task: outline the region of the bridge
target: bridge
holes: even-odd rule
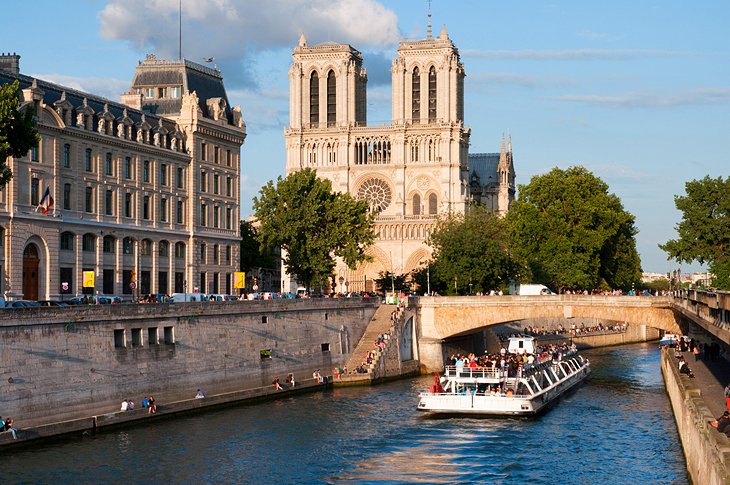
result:
[[[419,359],[423,370],[438,370],[443,366],[442,343],[444,339],[473,333],[487,327],[515,321],[545,318],[586,319],[625,322],[636,325],[644,325],[672,333],[680,333],[681,314],[675,311],[674,297],[605,296],[581,295],[541,295],[537,296],[492,296],[434,297],[418,297],[415,302],[409,300],[409,309],[415,313],[414,319],[417,323],[416,337],[418,341]]]

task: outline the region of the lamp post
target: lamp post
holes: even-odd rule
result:
[[[427,292],[429,296],[431,296],[430,285],[430,260],[428,261],[427,270]]]

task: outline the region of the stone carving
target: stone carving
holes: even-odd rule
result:
[[[370,206],[371,210],[379,212],[383,211],[389,207],[392,201],[392,192],[388,183],[383,179],[376,177],[372,177],[365,180],[361,185],[358,191],[358,198],[366,200]]]

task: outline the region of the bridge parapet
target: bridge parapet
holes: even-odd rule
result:
[[[724,291],[683,290],[677,292],[673,302],[676,311],[699,325],[707,331],[727,344],[730,344],[730,292]]]

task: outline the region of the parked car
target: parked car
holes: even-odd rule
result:
[[[61,301],[45,300],[44,300],[36,302],[41,306],[44,307],[69,307],[68,303]]]
[[[5,305],[6,308],[13,308],[34,307],[39,307],[40,305],[38,302],[26,300],[16,300],[12,301],[7,301]]]

